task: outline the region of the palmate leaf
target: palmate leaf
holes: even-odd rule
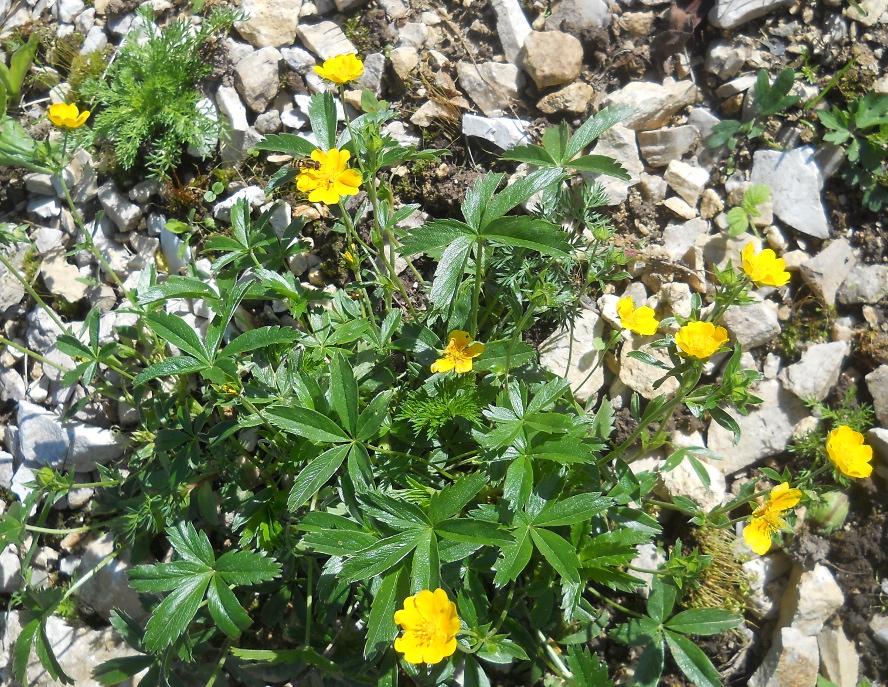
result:
[[[456,294],[462,282],[465,269],[473,243],[473,238],[466,236],[460,236],[448,246],[441,258],[435,271],[433,283],[429,295],[431,301],[438,307],[446,307],[452,304],[456,299]]]
[[[312,459],[302,470],[297,477],[291,489],[287,504],[289,510],[294,511],[302,506],[317,493],[320,488],[338,471],[347,456],[350,447],[346,443],[329,449],[316,458]]]
[[[499,218],[484,228],[483,236],[491,241],[515,247],[527,248],[549,256],[565,258],[570,256],[572,249],[566,238],[565,232],[558,226],[545,221],[526,216],[510,216]]]
[[[372,601],[370,615],[368,620],[364,650],[364,657],[369,658],[388,649],[399,632],[393,618],[396,609],[398,600],[407,596],[406,578],[401,566],[383,577],[382,582]]]
[[[688,638],[670,631],[666,630],[664,635],[675,662],[686,676],[698,687],[719,687],[722,683],[718,672],[704,652]]]
[[[465,475],[455,482],[432,495],[429,508],[429,519],[435,524],[459,514],[483,488],[489,480],[488,476],[481,471],[470,475]]]
[[[371,578],[390,570],[414,550],[422,533],[414,530],[397,534],[380,540],[372,546],[358,552],[343,564],[338,578],[344,582],[354,582]]]
[[[545,168],[536,171],[516,181],[494,196],[482,209],[479,231],[486,233],[485,228],[492,222],[503,216],[536,193],[560,181],[564,177],[564,173],[558,168]]]
[[[571,683],[576,687],[612,687],[613,683],[608,676],[607,666],[599,661],[597,654],[591,653],[586,646],[571,646],[568,655],[568,665],[572,674]]]
[[[213,576],[211,571],[207,570],[203,572],[181,580],[180,584],[168,595],[154,611],[147,623],[144,641],[146,649],[150,651],[159,651],[170,645],[184,633],[194,618],[204,597],[207,588]]]
[[[204,362],[195,359],[189,356],[180,356],[178,357],[168,358],[152,365],[147,368],[134,378],[133,383],[134,387],[140,386],[154,379],[165,376],[172,375],[180,375],[194,373],[205,369],[209,366]]]

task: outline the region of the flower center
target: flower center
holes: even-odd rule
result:
[[[424,618],[418,628],[414,630],[418,642],[421,646],[426,647],[436,644],[443,644],[447,642],[447,637],[441,626],[440,618]]]

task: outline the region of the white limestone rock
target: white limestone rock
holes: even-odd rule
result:
[[[696,206],[699,199],[709,179],[709,172],[699,166],[693,165],[674,159],[668,166],[664,174],[664,178],[669,186],[691,206]]]
[[[785,388],[801,399],[813,399],[820,401],[826,397],[838,380],[844,360],[849,351],[848,342],[837,341],[827,343],[813,344],[803,353],[800,361],[783,369],[778,376]]]
[[[780,630],[762,664],[749,679],[749,687],[809,687],[816,684],[819,667],[819,652],[816,637],[808,635],[792,627],[785,627]]]
[[[840,287],[837,295],[839,303],[848,305],[863,304],[874,304],[888,296],[888,265],[857,265],[851,269]]]
[[[868,391],[873,398],[873,404],[877,420],[883,427],[888,427],[888,365],[882,365],[866,375],[865,379]]]
[[[661,394],[670,395],[677,391],[679,384],[672,376],[655,389],[654,384],[664,376],[665,370],[628,356],[630,352],[641,351],[665,363],[670,364],[668,356],[664,349],[651,348],[651,344],[661,337],[656,335],[650,336],[645,336],[629,333],[621,348],[619,359],[619,379],[628,387],[647,399],[651,399]]]
[[[684,107],[693,104],[697,99],[699,92],[696,86],[690,81],[676,81],[668,77],[662,85],[650,82],[633,81],[621,89],[610,94],[606,97],[603,105],[607,107],[620,104],[632,106],[636,112],[624,120],[622,124],[637,131],[648,131],[661,128],[667,124],[672,116]]]
[[[717,0],[709,15],[709,20],[715,27],[725,29],[733,29],[778,9],[793,4],[793,0]]]
[[[602,364],[600,343],[604,328],[604,324],[599,314],[591,310],[586,310],[576,319],[573,331],[569,327],[555,332],[540,346],[540,362],[543,367],[553,373],[567,379],[578,401],[584,403],[599,391],[604,382],[604,369]]]
[[[731,337],[745,349],[753,348],[772,341],[780,335],[781,327],[776,306],[769,301],[759,300],[755,303],[739,306],[730,306],[722,317],[721,324],[727,328]]]
[[[304,46],[323,60],[342,54],[357,53],[357,50],[338,25],[331,21],[326,21],[311,25],[299,25],[296,31]]]
[[[464,135],[482,138],[489,141],[504,150],[509,150],[517,145],[529,142],[529,137],[527,129],[531,122],[523,120],[502,117],[488,118],[470,114],[464,114],[462,122],[462,131]]]
[[[819,563],[814,566],[813,570],[805,572],[799,564],[794,567],[788,583],[787,592],[783,595],[778,626],[790,627],[810,636],[819,634],[827,620],[843,606],[844,596],[833,575],[827,567]]]
[[[487,117],[501,117],[505,108],[518,97],[519,90],[523,83],[523,75],[515,65],[508,63],[486,62],[477,64],[467,61],[459,61],[456,66],[459,85]]]
[[[286,46],[293,45],[296,35],[302,0],[241,0],[240,9],[249,17],[246,21],[238,23],[234,26],[244,39],[257,48]]]
[[[496,17],[496,24],[497,32],[507,60],[514,64],[518,64],[519,56],[526,39],[532,30],[530,25],[524,13],[519,0],[492,0],[492,4]]]

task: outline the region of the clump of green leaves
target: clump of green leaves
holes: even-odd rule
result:
[[[178,164],[184,149],[190,145],[200,150],[205,149],[207,142],[220,134],[220,124],[197,106],[202,96],[196,84],[213,69],[201,48],[214,33],[227,29],[238,17],[232,10],[215,10],[196,32],[191,22],[181,19],[161,30],[154,24],[149,6],[140,8],[138,15],[146,40],[142,41],[131,35],[123,45],[105,78],[88,78],[82,85],[80,91],[84,98],[95,98],[97,112],[93,120],[93,130],[97,140],[109,142],[113,147],[117,163],[127,171],[142,158],[153,176],[164,177]]]
[[[21,94],[21,89],[25,78],[36,54],[39,38],[35,32],[27,43],[17,48],[12,54],[8,68],[3,60],[0,60],[0,117],[5,115],[7,107],[10,101],[17,102]]]
[[[464,377],[445,379],[434,384],[432,388],[423,387],[409,393],[401,405],[398,419],[409,421],[417,435],[425,432],[430,439],[450,422],[458,418],[462,418],[473,424],[479,420],[482,406],[473,379]]]
[[[794,69],[788,68],[779,74],[772,85],[766,70],[761,70],[758,74],[753,93],[754,116],[745,122],[731,119],[722,120],[713,127],[712,133],[706,142],[707,148],[714,149],[726,145],[732,150],[737,147],[739,135],[753,140],[764,133],[764,122],[767,117],[778,114],[797,103],[801,98],[789,94],[794,84],[795,74]]]
[[[806,403],[813,411],[814,415],[821,419],[817,427],[804,435],[795,439],[789,447],[790,452],[797,454],[810,461],[826,458],[826,444],[827,436],[831,430],[841,425],[845,425],[858,432],[865,433],[873,427],[875,415],[872,405],[865,403],[858,402],[856,398],[857,388],[852,385],[834,408],[820,401],[813,401]]]
[[[759,206],[767,202],[771,196],[770,188],[766,185],[757,184],[750,187],[744,194],[741,205],[731,208],[727,214],[728,229],[727,234],[731,237],[737,237],[746,231],[752,223],[753,219],[760,216]]]
[[[888,201],[888,95],[871,91],[863,97],[852,100],[845,109],[834,106],[831,111],[819,111],[820,122],[830,131],[824,135],[824,139],[842,147],[847,155],[848,167],[842,174],[847,185],[863,189],[863,203],[874,212],[879,211]]]

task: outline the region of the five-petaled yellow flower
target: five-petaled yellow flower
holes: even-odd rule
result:
[[[777,258],[775,252],[770,249],[765,249],[756,255],[754,243],[750,242],[743,249],[741,253],[743,270],[753,283],[759,286],[770,286],[779,287],[785,285],[791,277],[785,268],[785,261],[781,258]]]
[[[325,152],[319,149],[314,150],[311,154],[311,159],[320,164],[317,170],[307,166],[303,167],[297,179],[297,187],[300,191],[309,192],[308,201],[313,202],[320,202],[330,205],[336,205],[342,196],[357,195],[361,182],[361,175],[359,171],[347,167],[347,163],[351,155],[349,151],[332,148]]]
[[[472,359],[482,354],[485,348],[484,343],[474,342],[468,332],[455,330],[449,333],[447,345],[442,356],[431,367],[432,373],[443,373],[453,370],[460,374],[472,371]]]
[[[728,333],[724,327],[716,326],[712,322],[696,321],[683,326],[675,336],[676,343],[680,350],[686,355],[704,360],[707,359],[720,349],[728,341]]]
[[[56,103],[49,107],[47,115],[50,121],[56,126],[71,129],[77,128],[84,124],[90,115],[90,111],[86,110],[80,112],[76,104]]]
[[[873,448],[863,443],[864,439],[863,435],[847,426],[843,425],[831,431],[828,436],[826,445],[828,456],[840,471],[848,477],[857,478],[868,478],[872,472],[871,462],[873,455]]]
[[[363,74],[364,68],[363,62],[353,54],[343,54],[326,59],[322,66],[315,66],[314,71],[324,79],[339,85],[342,85],[357,79]]]
[[[659,322],[655,317],[655,313],[653,309],[647,306],[643,306],[635,308],[634,301],[631,296],[627,296],[620,299],[617,304],[617,310],[622,327],[638,334],[648,336],[655,334],[659,326]]]
[[[393,642],[395,650],[404,654],[405,661],[416,664],[424,663],[435,664],[452,655],[457,648],[456,635],[461,627],[455,603],[449,600],[446,592],[439,588],[433,592],[429,590],[422,590],[413,596],[407,597],[404,601],[404,608],[394,613],[394,620],[405,632]]]
[[[795,507],[802,497],[802,492],[794,488],[790,488],[788,483],[783,483],[772,489],[768,499],[753,512],[749,524],[743,529],[743,538],[754,552],[760,555],[766,554],[771,546],[772,535],[788,525],[782,518],[783,513]]]

